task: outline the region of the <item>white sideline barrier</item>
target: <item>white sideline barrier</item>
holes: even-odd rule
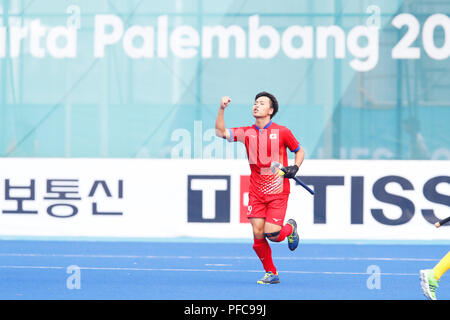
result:
[[[103,159],[5,158],[0,160],[0,236],[29,237],[163,238],[171,237],[252,238],[250,224],[241,222],[241,202],[248,199],[241,189],[241,176],[248,176],[250,171],[246,160],[179,160],[157,159]],[[297,220],[302,239],[430,240],[450,240],[450,226],[436,228],[424,218],[429,216],[441,219],[450,215],[450,161],[310,160],[306,159],[297,175],[308,180],[317,194],[313,197],[300,186],[291,181],[291,193],[286,219],[293,218]]]

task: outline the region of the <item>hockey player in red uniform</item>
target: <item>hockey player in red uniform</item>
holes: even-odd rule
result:
[[[278,111],[278,101],[271,93],[261,92],[256,95],[251,113],[255,119],[255,123],[250,126],[226,129],[224,118],[224,111],[232,100],[226,96],[221,99],[220,107],[217,115],[215,127],[217,136],[224,138],[231,142],[244,142],[251,171],[250,181],[248,211],[247,215],[250,220],[253,231],[254,241],[253,248],[260,259],[266,272],[265,276],[256,283],[263,284],[272,284],[280,282],[277,270],[273,263],[271,249],[267,239],[276,242],[280,242],[287,238],[289,249],[293,251],[297,248],[299,241],[296,220],[290,219],[284,224],[290,190],[290,183],[289,179],[295,176],[304,159],[304,150],[288,128],[274,123],[272,119]],[[277,161],[283,165],[285,173],[281,178],[278,173],[273,173],[270,167],[273,161]],[[288,167],[287,149],[295,153],[294,165]]]

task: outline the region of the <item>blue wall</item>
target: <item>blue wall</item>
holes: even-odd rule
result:
[[[168,158],[173,156],[173,148],[181,142],[172,137],[177,130],[189,131],[191,143],[195,144],[194,127],[200,123],[202,134],[213,128],[220,99],[224,94],[232,97],[232,104],[226,112],[227,127],[246,125],[253,122],[250,111],[254,96],[263,89],[277,95],[281,108],[274,121],[289,127],[301,142],[309,158],[410,159],[450,159],[450,100],[449,59],[437,60],[429,57],[423,47],[420,34],[412,45],[421,49],[420,59],[393,59],[390,52],[407,31],[406,26],[399,30],[392,26],[392,18],[402,13],[413,14],[422,27],[429,17],[437,13],[449,15],[450,7],[446,1],[348,1],[332,0],[310,1],[200,1],[61,1],[0,1],[2,8],[2,25],[11,38],[11,25],[25,27],[37,18],[46,27],[64,26],[78,20],[76,57],[59,59],[51,56],[47,50],[45,57],[37,58],[31,54],[29,37],[24,39],[18,57],[10,57],[6,42],[0,44],[8,52],[0,60],[0,157],[135,157]],[[122,20],[126,29],[135,25],[157,27],[157,17],[168,15],[168,33],[184,24],[200,32],[204,26],[238,25],[249,35],[249,17],[259,15],[259,25],[270,25],[281,35],[291,25],[312,26],[316,34],[318,26],[338,25],[347,36],[356,25],[366,26],[378,16],[369,10],[375,4],[379,10],[379,56],[376,67],[360,73],[349,65],[354,57],[347,46],[345,58],[334,58],[334,41],[328,40],[327,58],[318,58],[315,46],[312,58],[292,59],[281,51],[270,59],[250,58],[247,50],[245,58],[235,58],[235,42],[230,40],[230,57],[218,58],[218,42],[213,42],[213,56],[205,59],[200,52],[191,58],[179,58],[170,51],[165,58],[139,58],[131,58],[125,52],[121,41],[106,48],[104,58],[94,57],[95,16],[102,14],[114,14]],[[437,27],[434,33],[434,41],[438,47],[450,40],[450,34],[445,41],[443,28]],[[80,17],[68,10],[69,5],[78,8]],[[269,46],[268,39],[264,38],[259,42],[262,47]],[[303,46],[298,37],[292,44],[297,47]],[[186,157],[202,156],[192,150]],[[142,39],[137,39],[135,45],[142,46]],[[203,148],[213,142],[203,141]],[[41,45],[45,48],[44,36]]]

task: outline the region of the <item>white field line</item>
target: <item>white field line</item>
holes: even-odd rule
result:
[[[97,258],[110,259],[108,258],[117,259],[196,259],[217,260],[221,259],[232,260],[252,260],[258,258],[255,256],[177,256],[159,255],[161,256],[151,255],[114,255],[92,254],[52,254],[30,253],[0,253],[0,257],[51,257],[74,258]],[[276,257],[275,255],[274,259],[281,260],[328,261],[395,261],[415,261],[419,262],[423,261],[427,262],[439,261],[439,259],[406,257],[335,257]]]
[[[110,271],[145,271],[168,272],[218,272],[247,273],[261,273],[261,270],[245,270],[215,269],[201,269],[197,268],[193,269],[187,268],[141,268],[119,267],[80,267],[80,270],[87,270]],[[281,274],[309,274],[332,275],[364,275],[366,276],[372,273],[358,272],[329,272],[325,271],[321,272],[315,271],[310,271],[289,270],[285,271],[280,271]],[[13,266],[15,265],[8,266],[0,265],[0,269],[66,269],[66,267],[60,266]],[[419,273],[380,273],[380,276],[419,276]]]

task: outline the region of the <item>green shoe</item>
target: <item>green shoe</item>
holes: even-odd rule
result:
[[[420,274],[421,286],[423,293],[428,299],[433,300],[437,300],[436,295],[436,290],[438,286],[439,280],[438,281],[435,277],[434,272],[432,269],[426,269],[424,270],[420,270]]]

